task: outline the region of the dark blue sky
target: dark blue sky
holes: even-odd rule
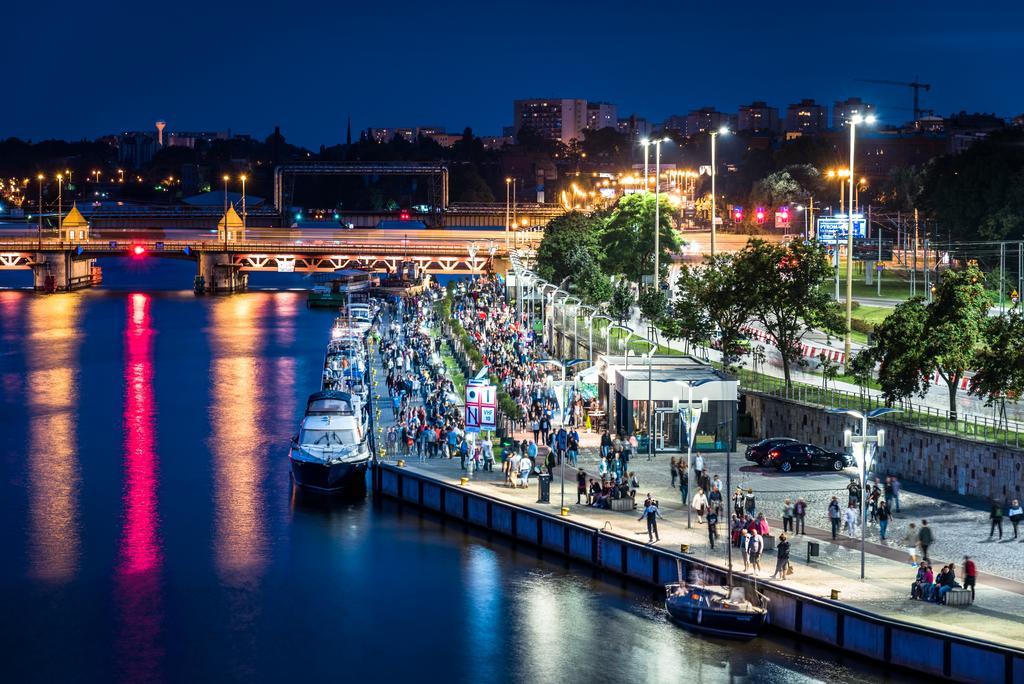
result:
[[[7,5],[0,51],[6,69],[0,87],[0,136],[86,138],[120,130],[150,129],[160,117],[176,130],[223,129],[263,136],[279,124],[288,140],[309,146],[342,142],[348,113],[355,131],[368,126],[440,125],[458,131],[468,124],[479,134],[498,134],[511,120],[511,100],[518,97],[574,97],[615,102],[622,117],[634,111],[655,121],[706,104],[734,112],[737,106],[759,98],[781,108],[805,96],[828,102],[856,94],[876,103],[885,122],[910,119],[910,89],[855,83],[856,77],[932,83],[922,105],[944,115],[962,109],[1009,115],[1024,113],[1024,4],[1004,1],[770,2],[635,3],[605,0],[498,3],[463,0],[448,2],[227,1],[142,3],[104,0],[58,3],[18,2]]]

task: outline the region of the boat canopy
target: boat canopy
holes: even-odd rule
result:
[[[306,415],[312,415],[326,413],[354,413],[352,398],[351,393],[334,390],[324,390],[310,395],[307,401]]]

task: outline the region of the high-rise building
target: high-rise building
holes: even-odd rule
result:
[[[216,140],[227,140],[231,137],[229,131],[173,131],[166,135],[166,145],[182,147],[195,148],[196,144],[201,142],[210,143]]]
[[[827,127],[827,113],[825,107],[816,103],[813,99],[803,99],[798,103],[789,105],[786,112],[784,128],[786,133],[796,133],[802,135],[812,135],[824,131]]]
[[[649,122],[644,117],[639,117],[634,114],[627,118],[619,119],[617,123],[617,130],[621,133],[627,136],[632,143],[637,143],[641,140],[650,136],[652,128]]]
[[[779,131],[779,124],[778,109],[767,105],[765,101],[755,101],[749,105],[741,106],[738,111],[737,122],[737,130],[753,133],[768,133],[773,134]]]
[[[692,110],[685,118],[685,123],[684,134],[688,137],[693,137],[699,134],[717,130],[724,126],[728,126],[730,122],[730,118],[728,114],[718,111],[713,107],[708,106],[696,110]]]
[[[396,136],[403,139],[407,142],[414,142],[416,138],[415,130],[411,128],[367,128],[364,134],[364,138],[378,143],[386,143],[392,141]]]
[[[864,102],[860,97],[850,97],[843,101],[836,101],[833,106],[832,111],[832,129],[839,129],[845,127],[846,121],[857,115],[866,116],[874,113],[875,109],[874,105]]]
[[[572,99],[525,99],[514,101],[513,116],[514,133],[517,139],[522,129],[529,128],[545,139],[561,141],[567,145],[572,139],[583,140],[583,130],[587,127],[588,108],[586,100]]]
[[[599,130],[605,128],[616,128],[618,123],[617,110],[617,106],[613,104],[602,102],[588,102],[586,106],[587,110],[587,128],[593,130]]]

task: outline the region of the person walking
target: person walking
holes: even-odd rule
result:
[[[998,528],[999,534],[999,539],[1002,539],[1003,532],[1002,528],[1003,512],[1002,506],[997,502],[993,500],[990,515],[990,534],[989,539],[992,539],[996,529]]]
[[[712,550],[715,548],[715,542],[718,534],[717,529],[718,515],[715,508],[711,508],[708,513],[707,518],[709,545]]]
[[[878,508],[877,515],[881,541],[885,543],[888,524],[890,519],[889,505],[883,500],[878,502]]]
[[[776,548],[777,556],[777,561],[775,571],[772,576],[772,579],[786,580],[785,579],[788,572],[790,544],[785,534],[779,535],[779,543]]]
[[[757,500],[754,496],[754,490],[747,487],[747,495],[743,499],[743,508],[751,518],[755,517],[757,514]]]
[[[678,462],[675,456],[671,456],[670,461],[669,468],[670,466],[671,486],[675,488],[678,475]]]
[[[1013,528],[1013,537],[1015,540],[1018,536],[1018,529],[1020,521],[1024,518],[1024,508],[1022,508],[1018,499],[1013,499],[1007,512],[1009,518]]]
[[[917,567],[917,557],[918,535],[918,531],[915,523],[910,523],[907,533],[904,536],[902,542],[910,558],[912,567]]]
[[[859,516],[856,506],[851,500],[844,514],[844,519],[846,530],[850,537],[855,538],[857,535],[858,520]]]
[[[657,505],[654,501],[649,500],[638,520],[644,520],[646,517],[647,525],[647,531],[649,538],[649,544],[660,540],[657,527],[657,519],[662,518]]]
[[[694,461],[693,465],[697,482],[700,483],[703,477],[705,466],[703,456],[698,452]]]
[[[749,570],[750,564],[750,552],[751,534],[746,530],[740,530],[740,541],[739,545],[741,557],[744,567],[745,572]]]
[[[928,525],[927,520],[922,519],[918,534],[918,542],[921,548],[922,554],[922,559],[926,562],[930,562],[928,555],[928,547],[934,543],[934,537],[932,529]]]
[[[755,530],[752,534],[749,543],[749,553],[751,566],[755,575],[762,570],[759,563],[764,547],[763,537]]]
[[[793,526],[794,516],[794,508],[791,500],[787,498],[784,503],[782,514],[783,524],[783,533],[790,533]]]
[[[972,595],[972,602],[975,600],[975,592],[977,573],[977,569],[975,563],[970,556],[964,556],[963,570],[964,582],[964,589],[970,588]]]
[[[581,504],[581,499],[587,495],[587,479],[585,471],[580,467],[577,474],[577,504]],[[589,506],[589,499],[587,503]]]
[[[901,485],[898,479],[894,475],[891,479],[891,484],[893,500],[895,503],[895,511],[898,512],[900,511],[900,499],[899,497],[901,489]]]
[[[701,487],[698,487],[692,501],[692,507],[698,514],[698,519],[701,524],[704,522],[704,516],[708,507],[708,501]]]
[[[841,515],[837,497],[833,496],[828,507],[828,515],[831,525],[831,536],[834,541],[837,537],[840,523]]]
[[[807,507],[806,503],[802,498],[798,498],[793,507],[795,527],[794,533],[802,535],[805,534],[805,519]]]

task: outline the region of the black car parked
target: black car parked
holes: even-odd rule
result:
[[[798,443],[796,439],[785,437],[777,437],[775,438],[767,438],[748,446],[745,453],[746,460],[754,462],[761,466],[767,465],[769,452],[774,448],[785,445]]]
[[[838,472],[855,465],[853,458],[847,454],[825,450],[810,444],[795,443],[781,445],[769,451],[767,464],[774,467],[783,472],[789,472],[795,468],[824,468],[833,470]]]

